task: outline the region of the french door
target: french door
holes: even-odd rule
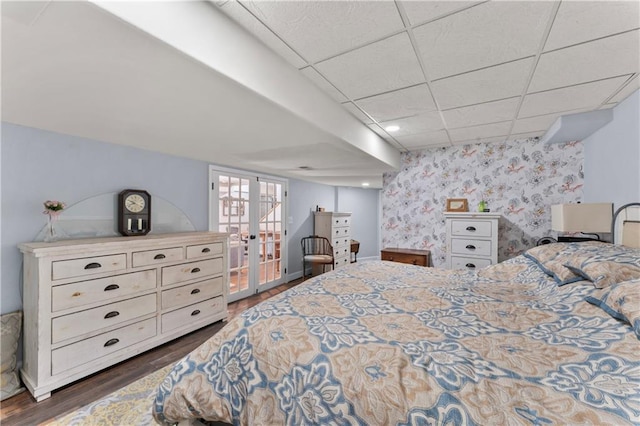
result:
[[[286,266],[283,261],[286,257],[286,233],[285,226],[287,181],[267,176],[258,176],[235,170],[210,166],[210,230],[230,233],[229,262],[230,282],[229,301],[234,301],[265,290],[284,282],[284,274]]]

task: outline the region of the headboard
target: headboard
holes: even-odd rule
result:
[[[613,242],[617,244],[621,244],[629,247],[640,248],[640,202],[635,202],[624,205],[616,210],[613,216],[611,233],[612,233]]]

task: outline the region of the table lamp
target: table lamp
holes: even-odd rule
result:
[[[551,206],[552,226],[552,230],[560,232],[578,232],[588,235],[595,235],[597,238],[568,236],[559,236],[557,241],[561,242],[601,240],[598,233],[607,233],[611,231],[611,224],[613,213],[613,203],[574,203],[572,204],[560,204]]]

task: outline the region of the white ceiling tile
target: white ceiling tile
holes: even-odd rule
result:
[[[436,110],[431,94],[426,84],[419,85],[382,94],[358,100],[356,103],[377,121],[386,121],[398,118],[412,116],[423,112]]]
[[[556,119],[562,115],[583,112],[588,110],[585,109],[576,109],[578,110],[567,111],[560,113],[548,114],[525,118],[516,120],[511,133],[514,134],[541,131],[546,132]]]
[[[397,35],[316,64],[316,68],[330,81],[351,99],[356,99],[413,85],[424,82],[424,77],[407,34],[403,33]]]
[[[402,1],[400,2],[406,13],[411,25],[414,25],[430,21],[466,8],[472,6],[470,5],[481,3],[476,1],[411,1]]]
[[[432,82],[431,86],[439,106],[443,109],[447,109],[517,96],[521,95],[528,80],[533,62],[532,57],[476,71],[442,79]]]
[[[465,107],[443,111],[443,115],[448,128],[455,128],[494,123],[510,120],[515,116],[517,107],[519,102],[519,97],[496,101]]]
[[[636,1],[563,1],[560,6],[551,31],[543,50],[547,51],[607,36],[640,27],[640,2]]]
[[[313,68],[311,67],[307,67],[300,70],[303,74],[317,85],[321,89],[331,96],[334,99],[339,102],[343,102],[348,99],[338,90],[332,85]]]
[[[478,140],[489,137],[508,136],[511,125],[511,121],[505,121],[507,122],[489,124],[455,129],[450,129],[449,134],[453,142],[471,140]]]
[[[410,117],[383,122],[379,124],[384,128],[391,125],[396,125],[401,128],[391,134],[396,139],[401,136],[413,134],[431,132],[443,129],[444,127],[440,115],[437,111],[429,112]]]
[[[346,109],[353,115],[361,121],[366,124],[370,124],[374,121],[370,118],[359,109],[353,103],[349,102],[345,103],[341,105]]]
[[[498,137],[492,137],[475,139],[464,141],[457,141],[453,142],[453,146],[469,145],[483,143],[501,143],[505,141],[506,140],[506,136],[500,136]]]
[[[620,102],[627,98],[631,94],[636,91],[640,89],[640,75],[636,75],[633,79],[612,98],[611,98],[609,102]]]
[[[430,78],[435,79],[518,59],[536,54],[553,7],[553,2],[541,1],[501,1],[485,3],[413,29],[413,31]]]
[[[596,109],[627,80],[628,76],[614,78],[548,91],[531,94],[525,96],[518,117],[522,118],[557,112],[561,112],[578,109]]]
[[[450,145],[450,141],[445,130],[439,130],[441,131],[422,133],[395,137],[399,143],[408,149],[413,149],[419,147]]]
[[[335,55],[380,38],[404,28],[395,3],[390,1],[250,1],[244,3],[251,11],[288,43],[301,55],[306,59],[313,62]]]
[[[220,9],[273,50],[295,67],[299,69],[308,63],[297,54],[250,13],[236,1],[230,1],[223,4]]]
[[[631,74],[640,71],[640,30],[617,35],[540,55],[541,56],[529,89],[529,93],[561,87],[626,74]]]

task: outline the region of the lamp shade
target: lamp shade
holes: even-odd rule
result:
[[[604,233],[611,232],[611,224],[613,213],[613,207],[612,203],[577,203],[575,204],[564,204],[552,205],[551,209],[552,223],[552,229],[556,231],[569,232]]]

